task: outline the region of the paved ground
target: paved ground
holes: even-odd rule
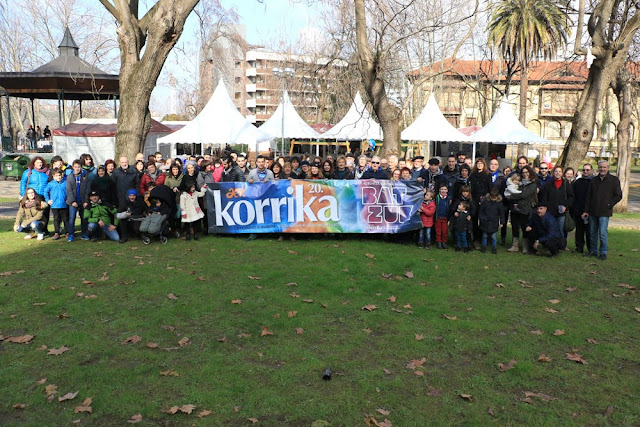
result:
[[[17,212],[17,202],[19,194],[19,182],[11,179],[5,181],[4,177],[0,176],[0,199],[15,199],[16,203],[10,202],[0,202],[0,218],[14,218]],[[629,212],[640,213],[640,173],[635,173],[631,175],[631,184],[629,200]],[[640,219],[618,218],[614,215],[610,221],[611,227],[626,228],[640,230]]]

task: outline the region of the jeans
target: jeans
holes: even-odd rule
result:
[[[17,231],[19,232],[23,232],[28,233],[32,231],[34,231],[39,234],[42,234],[44,231],[44,225],[42,221],[33,221],[33,222],[24,227],[19,227]]]
[[[608,252],[608,229],[609,217],[602,216],[598,217],[593,216],[589,216],[590,240],[590,253],[594,254],[598,254],[598,239],[600,242],[600,246],[599,255],[606,255]]]
[[[483,248],[487,246],[487,241],[490,236],[491,240],[492,249],[497,249],[497,232],[490,233],[486,232],[483,232],[482,239],[482,246]]]
[[[419,232],[419,243],[420,245],[427,244],[431,244],[431,227],[422,227]]]
[[[91,236],[95,237],[99,236],[100,232],[103,232],[110,240],[115,241],[119,241],[120,239],[118,232],[117,233],[117,228],[111,231],[109,230],[110,224],[105,224],[105,227],[100,227],[98,223],[88,223],[88,231]]]
[[[81,221],[81,232],[83,236],[87,235],[88,231],[88,221],[84,217],[84,209],[80,203],[78,203],[78,207],[69,206],[69,229],[68,233],[73,236],[75,229],[75,225],[76,213],[78,213],[80,217]]]
[[[455,231],[456,239],[456,246],[459,248],[468,248],[467,233],[466,231],[459,232]]]

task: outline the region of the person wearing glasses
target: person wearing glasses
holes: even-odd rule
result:
[[[544,187],[546,183],[552,181],[553,179],[552,175],[550,173],[548,163],[544,162],[543,161],[540,165],[538,176],[538,189],[539,191]]]
[[[371,168],[364,171],[363,175],[362,175],[361,179],[371,179],[388,180],[389,178],[386,172],[382,170],[380,166],[381,160],[379,156],[374,156],[371,160]]]
[[[582,254],[586,243],[587,253],[589,253],[591,248],[590,236],[590,232],[588,223],[588,219],[584,220],[580,217],[585,210],[585,204],[588,190],[593,178],[593,168],[591,164],[585,163],[582,169],[582,176],[572,183],[572,187],[574,195],[574,199],[570,208],[570,212],[576,224],[575,233],[575,251]]]

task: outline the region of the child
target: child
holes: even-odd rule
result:
[[[116,208],[109,204],[103,203],[98,192],[92,191],[89,195],[90,202],[84,212],[84,216],[88,223],[88,232],[92,241],[96,242],[101,231],[112,241],[119,241],[120,239],[117,229],[118,219],[116,215]]]
[[[204,214],[198,203],[198,197],[204,197],[207,186],[206,184],[203,185],[201,191],[196,191],[196,187],[194,183],[187,189],[189,190],[183,192],[180,197],[180,206],[182,218],[181,220],[186,229],[188,225],[186,240],[190,242],[192,234],[194,240],[200,239],[196,233],[200,219],[204,217]]]
[[[465,253],[469,252],[469,248],[467,236],[467,233],[471,231],[471,216],[469,212],[470,204],[465,201],[460,201],[452,219],[454,223],[453,227],[456,238],[456,252],[460,252],[463,248]]]
[[[68,217],[69,219],[68,207],[66,203],[67,194],[66,189],[66,183],[63,179],[65,173],[60,169],[54,169],[52,173],[53,180],[48,183],[44,192],[44,197],[47,203],[51,208],[54,220],[54,234],[51,240],[58,240],[61,234],[60,223],[64,222],[64,228],[67,234],[68,239],[69,231]]]
[[[456,207],[463,201],[468,202],[470,207],[470,214],[473,220],[476,215],[476,210],[475,205],[472,198],[469,185],[462,185],[459,189],[459,194],[453,196],[455,197],[452,202],[452,206]],[[467,242],[472,242],[472,234],[470,231],[467,236]],[[453,227],[453,218],[450,218],[450,227]],[[474,246],[469,244],[469,249],[470,251],[474,250]]]
[[[428,190],[425,194],[423,202],[419,210],[422,223],[422,227],[419,234],[419,240],[418,247],[429,249],[431,248],[431,229],[434,223],[434,216],[436,209],[436,204],[434,201],[435,195],[433,191]]]
[[[82,240],[89,240],[88,231],[88,224],[85,218],[84,211],[88,204],[88,196],[90,188],[90,183],[87,172],[83,169],[81,160],[74,160],[72,164],[73,173],[68,176],[66,181],[67,205],[69,206],[68,235],[67,242],[73,242],[74,238],[74,231],[76,214],[79,214],[81,221],[81,236]]]
[[[155,182],[149,182],[147,185],[147,190],[144,194],[143,192],[144,200],[144,202],[147,208],[153,207],[149,199],[149,196],[152,189],[156,187],[156,186]]]
[[[447,249],[448,229],[447,231],[449,213],[451,202],[450,198],[448,196],[448,188],[446,184],[442,184],[439,189],[435,204],[435,226],[437,247],[440,249]]]
[[[497,232],[500,227],[504,217],[504,205],[502,201],[502,198],[497,187],[493,187],[480,206],[479,211],[479,225],[482,232],[482,245],[481,252],[484,253],[486,252],[487,241],[489,236],[491,237],[492,251],[493,254],[497,254]]]
[[[25,232],[28,234],[23,238],[30,239],[33,237],[32,230],[37,233],[37,240],[44,240],[44,225],[42,221],[43,215],[43,208],[40,198],[37,196],[34,188],[29,187],[20,201],[19,208],[13,229],[17,232]]]
[[[171,212],[171,208],[167,204],[162,202],[161,200],[152,198],[150,201],[150,205],[146,210],[146,215],[141,222],[139,230],[142,233],[147,233],[153,235],[159,232],[163,223]]]
[[[520,186],[521,182],[521,178],[519,174],[515,173],[506,180],[506,187],[504,191],[504,196],[509,197],[514,194],[521,194]]]

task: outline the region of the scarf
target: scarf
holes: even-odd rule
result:
[[[46,165],[39,169],[35,168],[32,169],[40,173],[45,173],[43,174],[49,175],[49,170],[46,166]]]
[[[156,167],[156,172],[154,173],[153,174],[148,171],[146,172],[152,179],[154,182],[157,178],[159,173],[157,168]]]

